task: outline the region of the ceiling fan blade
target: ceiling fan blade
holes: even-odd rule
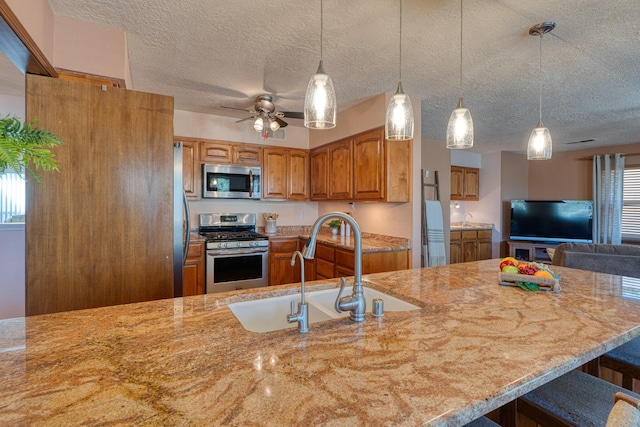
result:
[[[274,117],[274,120],[279,124],[281,128],[288,126],[288,123],[281,119],[277,117]]]
[[[220,106],[220,108],[232,110],[243,111],[251,113],[255,112],[253,110],[249,110],[241,108],[230,107],[226,106]]]
[[[302,112],[283,112],[281,113],[285,116],[284,117],[295,119],[304,119],[304,113]]]
[[[255,118],[255,116],[249,116],[251,117],[247,117],[236,121],[235,123],[239,123],[245,121],[250,120]]]

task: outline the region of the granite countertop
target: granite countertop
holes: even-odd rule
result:
[[[362,245],[363,253],[403,251],[412,249],[410,239],[362,232]],[[317,236],[317,241],[331,246],[354,250],[355,236],[348,237],[337,235],[332,235],[328,227],[322,227]],[[312,226],[288,226],[282,227],[278,226],[275,234],[268,234],[270,240],[274,240],[290,238],[308,238],[311,232]]]
[[[226,305],[231,302],[279,294],[298,293],[298,286],[292,285],[171,299],[0,321],[0,371],[4,373],[0,390],[0,425],[69,425],[94,424],[143,425],[413,425],[458,426],[492,410],[640,334],[640,301],[625,297],[621,276],[554,267],[563,276],[561,293],[532,293],[497,284],[498,259],[368,275],[368,285],[419,305],[422,309],[408,312],[388,312],[381,318],[369,317],[361,324],[343,318],[310,325],[310,333],[301,334],[292,329],[257,334],[244,330]],[[308,291],[338,286],[334,280],[308,283]]]
[[[478,230],[493,229],[493,224],[487,223],[476,223],[468,222],[466,223],[459,222],[455,223],[450,223],[450,231]]]

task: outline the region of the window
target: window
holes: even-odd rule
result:
[[[640,240],[640,166],[625,167],[624,176],[623,204],[622,223],[622,238],[625,240]]]
[[[25,195],[26,189],[25,182],[19,173],[8,172],[0,176],[0,223],[19,222],[24,222],[25,210]]]

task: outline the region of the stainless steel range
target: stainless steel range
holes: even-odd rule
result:
[[[209,213],[199,215],[199,233],[206,239],[206,292],[209,293],[268,286],[268,274],[267,270],[268,256],[268,236],[256,232],[256,215],[251,213]]]

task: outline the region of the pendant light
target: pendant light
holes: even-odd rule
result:
[[[457,107],[453,111],[448,122],[446,134],[446,147],[450,149],[462,149],[471,148],[473,145],[474,131],[472,118],[469,110],[463,107],[462,88],[463,88],[462,79],[462,73],[463,63],[462,59],[463,49],[463,0],[460,3],[460,91],[460,95]]]
[[[385,130],[385,136],[387,140],[393,140],[398,141],[405,140],[409,140],[413,138],[414,120],[412,105],[409,96],[404,93],[402,89],[402,0],[400,0],[400,12],[399,71],[399,82],[396,92],[392,97],[388,105],[386,113]]]
[[[321,20],[320,43],[320,59],[319,66],[316,73],[312,77],[309,82],[306,92],[304,107],[304,126],[311,129],[330,129],[336,127],[336,97],[331,77],[325,73],[323,62],[322,40],[323,32],[323,1],[321,0]]]
[[[542,85],[542,36],[554,29],[556,24],[553,22],[544,22],[535,25],[529,29],[529,35],[540,36],[539,57],[539,120],[537,126],[532,132],[528,141],[527,156],[527,160],[547,160],[551,158],[552,154],[552,140],[548,129],[544,127],[541,118],[542,103],[541,99]]]

